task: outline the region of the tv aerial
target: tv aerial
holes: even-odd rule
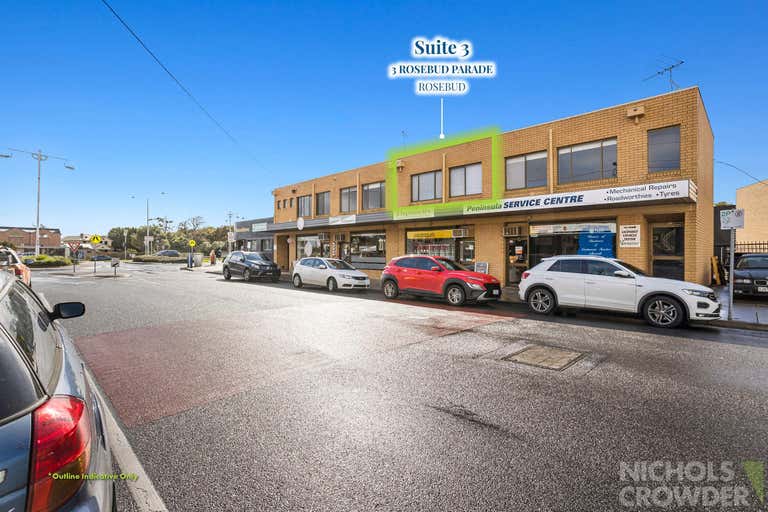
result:
[[[680,87],[673,79],[673,69],[682,65],[684,61],[678,59],[676,62],[659,70],[655,73],[647,78],[643,79],[643,82],[650,80],[658,76],[663,76],[668,73],[669,86],[671,91]]]

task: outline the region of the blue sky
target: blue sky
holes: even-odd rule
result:
[[[102,232],[113,226],[143,224],[146,196],[151,197],[151,216],[167,216],[175,221],[201,214],[209,225],[224,224],[228,210],[246,218],[272,215],[271,190],[280,185],[383,160],[388,148],[402,143],[401,130],[407,130],[409,144],[433,138],[439,133],[439,99],[414,96],[411,81],[386,79],[388,63],[408,59],[411,37],[440,35],[473,41],[476,60],[494,60],[499,67],[496,79],[473,81],[469,95],[445,100],[447,134],[494,125],[507,130],[666,92],[666,80],[642,80],[678,57],[686,61],[674,76],[680,86],[700,85],[716,136],[715,156],[766,180],[768,171],[764,155],[768,73],[768,2],[713,2],[670,3],[500,2],[360,2],[144,1],[110,0],[113,6],[175,74],[247,149],[234,145],[194,105],[135,42],[98,0],[74,0],[65,2],[6,2],[0,20],[0,153],[9,147],[43,151],[68,157],[77,168],[73,173],[53,159],[44,164],[41,222],[69,233]],[[34,225],[36,162],[26,154],[0,160],[3,205],[0,225]],[[715,200],[735,200],[735,189],[753,182],[732,168],[715,166]]]

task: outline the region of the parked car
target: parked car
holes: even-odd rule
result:
[[[180,257],[180,255],[179,251],[175,250],[161,250],[156,253],[156,256],[176,257]]]
[[[768,296],[768,254],[746,254],[741,256],[734,268],[734,294],[745,296]]]
[[[22,281],[29,286],[31,286],[31,269],[21,260],[16,252],[8,247],[4,247],[0,246],[0,269],[5,270],[17,276]],[[31,261],[35,261],[33,257]]]
[[[596,256],[556,256],[545,260],[523,273],[519,288],[520,299],[527,303],[534,313],[549,314],[561,307],[583,308],[639,314],[652,326],[674,329],[689,320],[708,320],[719,319],[721,306],[713,290],[695,283],[648,276],[641,270],[621,260]]]
[[[113,474],[112,458],[102,413],[102,406],[85,371],[83,363],[59,320],[84,315],[85,305],[75,302],[61,303],[49,310],[29,288],[5,272],[0,272],[0,374],[2,382],[2,398],[0,402],[0,510],[19,511],[87,510],[92,511],[112,511],[115,507],[114,481],[66,478],[67,474],[76,475],[92,473]]]
[[[241,276],[244,280],[249,281],[253,278],[268,278],[273,282],[278,282],[281,272],[277,264],[271,261],[265,253],[258,252],[234,251],[223,261],[223,274],[225,279],[229,280],[233,275],[237,276]]]
[[[414,255],[393,258],[384,269],[382,275],[382,288],[386,298],[393,299],[402,293],[417,296],[443,298],[452,305],[459,306],[467,302],[495,301],[501,298],[501,286],[499,280],[488,274],[471,271],[451,259],[421,255]]]
[[[343,260],[329,258],[310,257],[299,260],[295,265],[292,276],[293,285],[298,288],[306,284],[317,285],[325,287],[332,292],[341,289],[365,289],[370,288],[371,284],[368,276]]]

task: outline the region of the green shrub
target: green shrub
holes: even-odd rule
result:
[[[72,260],[68,258],[62,256],[58,256],[42,255],[43,254],[34,257],[35,261],[28,264],[28,266],[33,268],[50,267],[67,266],[72,265]]]
[[[151,255],[147,256],[140,256],[138,255],[133,257],[133,262],[160,263],[187,263],[187,257],[185,256],[174,257],[164,256]]]

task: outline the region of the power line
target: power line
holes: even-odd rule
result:
[[[111,12],[115,17],[152,58],[178,86],[213,123],[236,145],[246,152],[250,156],[255,159],[255,156],[236,139],[201,103],[191,92],[163,63],[127,23],[106,0],[100,0]]]
[[[761,180],[756,177],[748,172],[732,164],[720,160],[714,159],[714,162],[730,167],[744,174],[752,179],[757,183],[759,183],[765,186],[768,186],[768,180]]]

